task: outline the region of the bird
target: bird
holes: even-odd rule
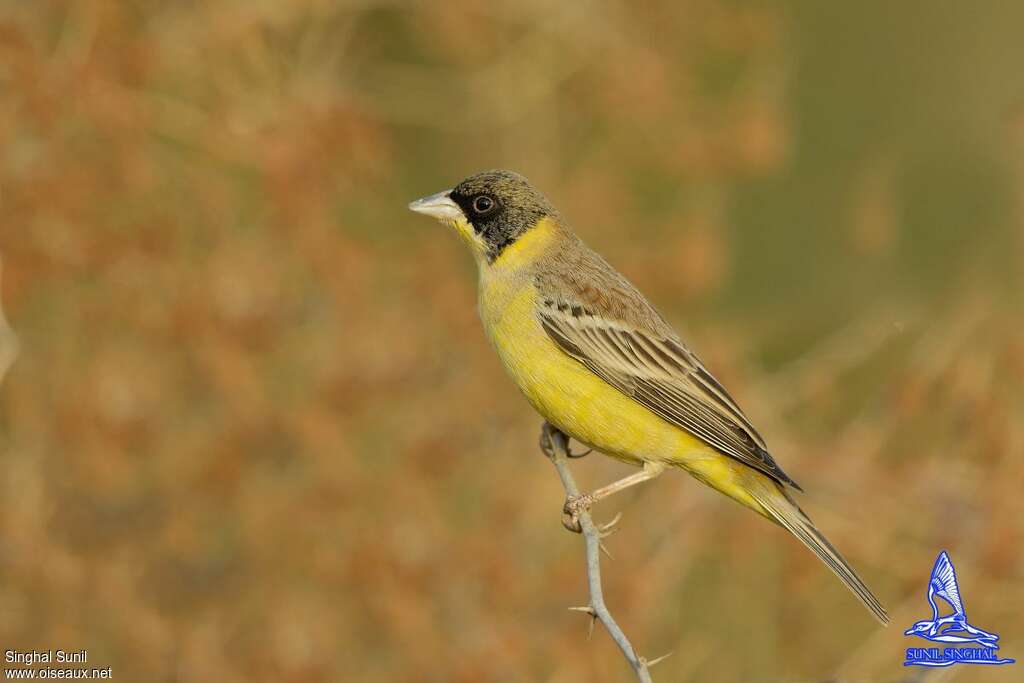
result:
[[[803,490],[770,455],[764,440],[728,392],[641,293],[597,253],[584,244],[549,200],[520,174],[502,169],[474,174],[451,188],[409,203],[409,209],[449,225],[470,248],[478,267],[478,310],[485,332],[503,365],[531,405],[553,429],[601,453],[640,468],[638,472],[566,502],[564,512],[574,515],[616,492],[657,477],[669,468],[677,468],[789,531],[827,565],[882,624],[889,623],[886,610],[853,569],[795,502],[792,492]]]

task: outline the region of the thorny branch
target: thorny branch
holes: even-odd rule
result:
[[[594,522],[588,510],[581,510],[577,517],[586,546],[587,571],[590,599],[588,606],[572,609],[590,614],[592,620],[600,620],[635,672],[637,679],[643,683],[652,683],[649,668],[665,657],[650,662],[639,656],[627,637],[614,619],[604,602],[600,570],[601,538],[614,522],[601,528]],[[571,457],[566,436],[546,422],[542,427],[541,448],[553,463],[558,473],[568,498],[578,496],[580,492],[569,469],[567,458]]]

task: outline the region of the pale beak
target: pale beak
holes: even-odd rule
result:
[[[446,190],[436,194],[413,201],[407,206],[410,210],[437,218],[438,220],[447,221],[454,221],[463,215],[461,210],[458,205],[449,198],[451,190]]]

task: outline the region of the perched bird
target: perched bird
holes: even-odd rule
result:
[[[409,208],[449,224],[469,246],[479,266],[479,311],[484,328],[506,369],[534,408],[558,431],[606,455],[643,468],[639,472],[566,503],[566,511],[577,511],[615,492],[660,475],[668,467],[682,468],[699,480],[786,529],[814,552],[883,624],[889,622],[884,608],[846,561],[798,507],[788,489],[802,490],[769,455],[765,442],[729,394],[638,290],[570,230],[550,202],[519,174],[497,170],[471,176],[450,189],[411,203]]]

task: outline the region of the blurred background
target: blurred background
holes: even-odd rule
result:
[[[539,421],[505,376],[483,336],[475,313],[475,265],[454,234],[404,207],[483,168],[522,171],[558,205],[579,234],[630,277],[683,333],[759,426],[780,462],[807,490],[804,506],[890,608],[894,626],[880,630],[837,580],[791,537],[679,473],[598,504],[597,520],[625,514],[604,566],[607,602],[643,655],[675,654],[654,670],[657,681],[905,681],[903,628],[929,615],[924,586],[938,550],[950,551],[973,624],[1003,634],[1001,655],[1024,660],[1024,502],[1024,329],[1020,294],[1024,253],[1024,4],[686,0],[660,3],[431,2],[231,0],[205,2],[9,0],[0,3],[0,246],[3,304],[20,349],[0,388],[0,645],[10,649],[82,649],[121,681],[626,681],[630,672],[606,634],[566,607],[586,603],[582,541],[560,527],[561,485],[537,447]],[[932,680],[1008,681],[1020,665],[916,672]],[[573,463],[578,480],[589,489],[623,475],[623,467],[597,455]],[[0,341],[0,372],[16,349],[8,335]]]

